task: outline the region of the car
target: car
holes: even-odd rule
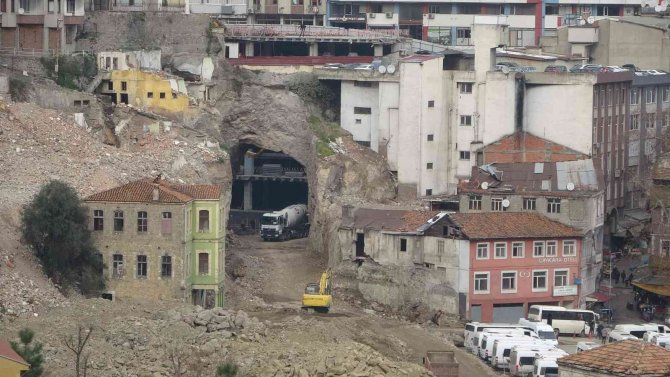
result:
[[[623,64],[621,67],[621,68],[634,72],[638,71],[638,68],[633,64]]]
[[[567,67],[563,65],[550,65],[545,68],[544,72],[564,73],[569,71],[568,70]]]
[[[354,70],[372,70],[373,68],[372,64],[361,64],[354,68]]]
[[[570,68],[570,72],[575,73],[593,73],[604,72],[608,71],[602,66],[597,64],[578,64]]]
[[[345,68],[345,65],[341,63],[328,63],[323,66],[324,69],[336,69]]]
[[[496,71],[501,71],[505,69],[509,70],[509,72],[524,72],[524,68],[518,64],[513,62],[498,62],[495,67]]]
[[[522,72],[535,72],[536,70],[536,68],[532,66],[521,66]]]
[[[430,55],[431,53],[430,51],[426,50],[417,50],[415,53],[415,54],[420,55]]]

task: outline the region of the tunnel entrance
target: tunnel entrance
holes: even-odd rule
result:
[[[308,204],[308,183],[305,168],[297,161],[287,154],[264,149],[251,144],[240,144],[231,154],[231,159],[233,178],[229,223],[228,228],[236,234],[259,234],[262,214],[269,212],[277,211],[296,204]]]

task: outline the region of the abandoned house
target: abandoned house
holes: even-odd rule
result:
[[[157,111],[163,111],[174,113],[187,110],[190,102],[185,82],[182,78],[174,76],[161,72],[147,72],[136,69],[115,70],[105,73],[97,92],[110,97],[112,103],[120,103],[129,104],[141,108],[146,108]]]
[[[126,298],[179,299],[205,307],[222,306],[224,293],[225,229],[227,214],[220,187],[216,185],[177,185],[169,183],[159,177],[142,179],[92,195],[84,199],[90,214],[90,226],[96,246],[103,256],[109,292],[114,298]]]

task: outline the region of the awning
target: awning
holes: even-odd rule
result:
[[[634,285],[646,291],[654,293],[663,296],[670,296],[670,285],[659,285],[645,284],[637,282],[633,282],[633,286]]]
[[[586,302],[606,302],[609,300],[609,296],[603,293],[597,292],[594,293],[589,295],[585,297]]]

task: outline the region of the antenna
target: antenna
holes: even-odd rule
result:
[[[392,65],[388,65],[388,67],[386,69],[389,74],[391,74],[395,73],[396,69],[396,67],[395,66],[391,64]]]
[[[502,206],[505,208],[509,207],[510,205],[510,201],[508,199],[504,199],[502,202]]]
[[[505,74],[509,74],[510,70],[510,68],[508,66],[504,65],[501,67],[501,71]]]
[[[568,182],[566,186],[566,187],[568,191],[573,191],[575,188],[575,186],[573,182]]]
[[[481,184],[481,189],[486,190],[487,190],[489,186],[488,182],[484,182],[482,183]]]
[[[378,72],[381,74],[385,74],[387,72],[387,68],[385,66],[381,65],[378,68]]]

